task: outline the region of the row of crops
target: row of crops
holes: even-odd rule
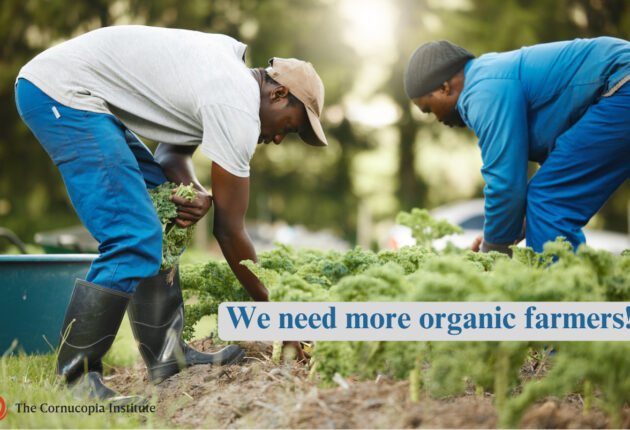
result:
[[[358,248],[344,253],[314,250],[295,251],[285,246],[259,254],[259,264],[244,262],[270,290],[270,300],[278,301],[628,301],[630,297],[630,251],[625,251],[620,257],[582,246],[575,253],[569,243],[560,239],[547,244],[541,254],[527,248],[514,248],[513,258],[497,253],[481,254],[451,246],[440,252],[430,247],[431,240],[458,229],[445,223],[431,219],[424,210],[399,215],[399,221],[410,226],[420,246],[375,252]],[[369,380],[383,373],[395,379],[409,379],[411,400],[417,400],[421,392],[439,398],[473,392],[494,394],[501,427],[516,426],[525,410],[534,403],[548,396],[563,397],[573,392],[583,396],[585,413],[595,406],[607,413],[612,427],[622,426],[622,410],[630,399],[630,342],[525,342],[322,342],[316,342],[312,356],[312,371],[320,376],[323,384],[331,384],[335,374]],[[215,313],[222,301],[245,301],[249,299],[225,262],[210,261],[206,264],[183,267],[181,271],[182,288],[187,297],[195,296],[197,300],[186,308],[187,334],[191,335],[193,326],[202,316]],[[536,358],[547,361],[549,368],[542,378],[525,377],[520,367],[535,353]]]

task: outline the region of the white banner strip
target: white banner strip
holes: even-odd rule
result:
[[[220,305],[218,320],[219,337],[224,340],[257,341],[285,340],[374,341],[617,341],[630,340],[630,302],[225,302]]]

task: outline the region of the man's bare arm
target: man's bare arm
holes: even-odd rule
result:
[[[223,254],[235,275],[254,300],[261,301],[268,301],[268,290],[251,271],[239,263],[244,260],[258,261],[254,247],[245,229],[245,215],[248,207],[249,197],[249,178],[236,177],[217,164],[213,162],[212,169],[212,187],[214,206],[214,225],[213,232],[222,250]]]
[[[192,155],[198,146],[173,145],[160,143],[157,148],[154,155],[155,160],[159,163],[167,179],[176,184],[182,183],[186,185],[192,183],[198,193],[194,201],[190,202],[187,198],[172,196],[171,199],[178,207],[178,217],[175,222],[181,227],[187,227],[193,225],[207,213],[212,204],[212,197],[199,182],[195,174],[192,159]]]

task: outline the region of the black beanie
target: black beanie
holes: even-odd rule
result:
[[[469,60],[475,57],[472,53],[446,40],[429,42],[422,45],[412,54],[407,65],[404,77],[405,90],[409,98],[418,98],[438,89],[442,83],[449,80],[464,67]]]

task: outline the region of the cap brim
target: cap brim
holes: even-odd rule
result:
[[[328,146],[327,141],[325,136],[320,122],[318,116],[309,109],[305,108],[309,120],[310,126],[306,128],[306,129],[299,133],[300,138],[306,143],[313,146]]]

